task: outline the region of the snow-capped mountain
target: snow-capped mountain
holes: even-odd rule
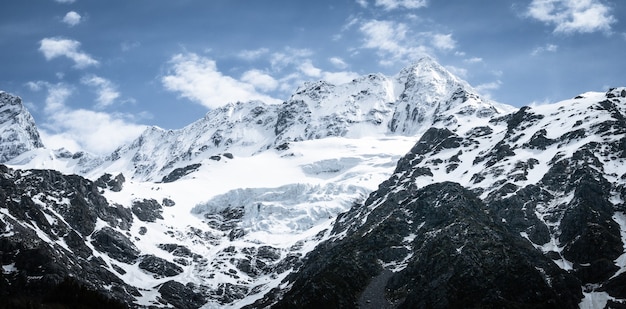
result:
[[[0,163],[4,163],[25,152],[35,149],[44,147],[38,132],[33,118],[23,105],[21,98],[12,95],[0,90]]]
[[[70,163],[65,165],[78,167],[81,174],[97,177],[103,173],[117,173],[121,172],[133,179],[144,181],[161,181],[171,173],[207,162],[210,158],[227,153],[238,157],[251,155],[273,148],[284,148],[291,142],[325,138],[331,136],[353,138],[388,135],[416,136],[432,125],[458,126],[462,122],[471,122],[475,117],[486,119],[494,115],[509,112],[515,108],[483,99],[465,82],[458,79],[430,58],[426,57],[392,77],[376,74],[363,76],[343,85],[333,85],[323,81],[306,83],[281,105],[269,105],[259,101],[231,103],[211,111],[201,119],[179,130],[166,130],[156,127],[150,127],[131,143],[123,146],[102,160],[96,162]],[[29,158],[23,161],[40,161]]]
[[[392,307],[442,308],[459,307],[503,307],[614,308],[625,303],[626,241],[626,88],[617,88],[605,93],[585,93],[575,98],[554,104],[523,108],[507,116],[491,118],[486,124],[452,129],[433,127],[426,131],[407,155],[400,159],[393,175],[363,202],[338,217],[329,239],[308,255],[299,271],[289,276],[282,285],[257,305],[272,305],[276,308],[359,307],[371,308]]]
[[[622,165],[626,157],[626,87],[603,93],[589,93],[559,103],[518,109],[483,99],[467,84],[427,57],[391,77],[373,73],[338,86],[321,81],[304,84],[283,104],[268,105],[260,101],[228,104],[180,130],[147,129],[140,137],[105,157],[59,150],[35,149],[21,153],[0,169],[0,238],[0,300],[19,304],[27,295],[39,303],[54,303],[63,290],[94,291],[90,299],[75,300],[86,304],[103,295],[114,298],[107,306],[200,308],[359,306],[363,307],[408,306],[447,307],[469,304],[475,307],[533,304],[545,307],[591,307],[623,301],[626,231],[626,175]]]

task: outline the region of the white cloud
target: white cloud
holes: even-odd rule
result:
[[[70,4],[75,2],[75,0],[54,0],[55,2],[62,3]]]
[[[558,48],[558,46],[553,44],[547,44],[544,46],[538,47],[534,49],[531,53],[532,56],[535,56],[545,52],[556,52]]]
[[[79,50],[80,46],[80,42],[74,40],[58,38],[45,38],[40,41],[39,51],[43,53],[44,57],[48,60],[63,56],[68,58],[74,61],[75,67],[80,69],[85,67],[99,65],[98,61],[94,59],[89,55]]]
[[[357,4],[359,4],[361,7],[366,8],[368,7],[368,3],[367,0],[356,0]]]
[[[358,73],[347,71],[331,72],[321,70],[323,69],[318,68],[313,65],[311,60],[306,60],[300,65],[299,70],[307,76],[313,78],[317,78],[328,82],[332,84],[341,84],[349,82],[358,77]]]
[[[49,148],[55,139],[67,141],[74,141],[80,148],[92,153],[101,154],[109,154],[123,144],[131,141],[136,138],[145,130],[146,126],[129,123],[122,117],[106,113],[82,109],[76,110],[68,110],[52,115],[47,119],[51,122],[44,128],[51,129],[46,136],[50,137],[50,141],[43,140]],[[60,145],[50,148],[56,148],[65,147],[65,145]]]
[[[258,48],[260,49],[250,50],[244,50],[238,53],[237,57],[250,61],[255,60],[268,53],[270,51],[266,48]]]
[[[110,81],[104,78],[94,75],[88,75],[81,78],[81,83],[96,88],[97,97],[96,101],[97,103],[96,107],[103,108],[111,105],[120,97],[120,93],[117,90],[117,86]]]
[[[345,71],[341,71],[339,72],[323,72],[322,74],[323,80],[328,81],[328,82],[336,85],[341,84],[347,83],[353,80],[358,77],[360,75],[354,72]]]
[[[502,84],[503,83],[499,80],[496,81],[487,83],[480,84],[474,88],[482,95],[487,98],[491,98],[491,91],[499,89]]]
[[[434,34],[432,35],[433,45],[434,47],[440,50],[451,50],[455,48],[456,47],[456,43],[451,34]]]
[[[253,85],[257,89],[264,91],[271,91],[275,90],[278,86],[278,81],[271,76],[259,70],[254,69],[245,72],[241,77],[241,81]]]
[[[391,10],[401,8],[411,9],[415,9],[427,6],[427,0],[376,0],[374,5],[383,7],[386,10]]]
[[[72,93],[72,91],[70,88],[63,85],[52,85],[44,82],[44,84],[48,89],[48,94],[45,100],[45,106],[44,111],[49,114],[54,114],[61,111],[65,108],[65,103]]]
[[[271,97],[271,96],[258,92],[253,84],[235,79],[229,76],[223,75],[217,68],[215,61],[208,58],[202,57],[194,53],[174,55],[169,62],[170,67],[167,75],[163,76],[161,82],[168,91],[178,92],[180,96],[201,104],[209,108],[215,108],[230,102],[254,100],[260,100],[269,104],[274,103],[280,103],[281,101]]]
[[[32,82],[41,87],[46,86],[48,91],[44,110],[46,117],[41,126],[40,131],[44,144],[51,149],[65,148],[71,151],[85,150],[92,153],[105,155],[110,153],[123,144],[131,141],[142,133],[146,126],[135,124],[127,121],[127,116],[94,111],[83,109],[70,109],[65,102],[71,97],[73,89],[63,84],[52,84],[45,82]]]
[[[72,27],[73,26],[77,25],[81,22],[82,18],[81,15],[74,11],[71,11],[67,13],[62,20],[65,23]]]
[[[276,52],[271,54],[270,58],[270,62],[272,69],[277,70],[281,70],[287,66],[301,63],[304,59],[313,55],[312,51],[308,49],[299,49],[287,47],[284,52]]]
[[[299,70],[306,75],[310,77],[321,77],[322,73],[322,70],[316,67],[312,64],[311,60],[308,60],[304,62],[299,66]]]
[[[419,58],[427,53],[428,48],[408,38],[408,28],[406,24],[389,21],[370,20],[362,24],[360,29],[364,36],[364,43],[363,47],[377,50],[381,58],[380,65],[390,65],[397,61],[414,60]],[[411,38],[415,38],[413,35]]]
[[[334,66],[340,69],[344,69],[348,66],[346,62],[342,59],[338,57],[333,57],[329,58],[329,60]]]
[[[572,33],[576,32],[583,33],[589,33],[599,31],[605,31],[607,32],[611,30],[611,25],[618,20],[612,15],[609,7],[605,5],[599,0],[532,0],[525,15],[550,25],[555,25],[554,33]]]

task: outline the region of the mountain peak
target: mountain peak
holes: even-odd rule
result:
[[[38,132],[33,118],[23,105],[21,98],[0,90],[0,162],[5,162],[27,151],[44,147]]]

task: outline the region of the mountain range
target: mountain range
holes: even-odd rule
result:
[[[0,300],[9,307],[76,302],[89,306],[205,308],[295,308],[345,307],[378,308],[597,308],[626,306],[626,88],[613,88],[606,92],[590,92],[556,103],[516,108],[481,97],[476,90],[430,58],[424,58],[393,76],[370,74],[338,86],[322,81],[305,83],[280,105],[256,101],[231,103],[210,111],[202,118],[178,131],[150,127],[133,141],[104,156],[44,147],[33,119],[17,97],[0,91],[0,210]]]

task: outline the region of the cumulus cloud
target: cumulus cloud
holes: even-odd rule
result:
[[[333,84],[341,84],[349,82],[358,77],[358,73],[347,71],[333,72],[325,71],[319,68],[314,66],[311,60],[306,60],[300,65],[299,70],[307,76],[311,78],[315,78],[326,81]]]
[[[611,25],[617,21],[615,17],[611,14],[611,9],[599,0],[533,0],[530,4],[527,10],[526,15],[542,22],[546,24],[555,26],[554,32],[559,33],[589,33],[599,31],[611,31]]]
[[[376,0],[374,5],[382,7],[384,10],[403,9],[401,8],[412,9],[416,9],[427,6],[427,0]]]
[[[128,121],[126,116],[121,114],[112,114],[84,109],[71,109],[66,103],[73,93],[73,89],[65,84],[52,84],[45,82],[32,82],[33,85],[37,85],[38,89],[47,88],[47,94],[44,110],[46,117],[39,129],[44,143],[47,147],[52,149],[65,148],[71,151],[77,151],[82,150],[97,154],[105,155],[110,153],[123,144],[131,141],[141,134],[146,127]]]
[[[400,60],[413,60],[427,54],[427,49],[425,46],[413,41],[409,40],[407,34],[409,30],[406,24],[392,21],[387,21],[371,20],[363,23],[359,29],[364,36],[364,43],[362,47],[377,50],[382,59],[380,62],[381,65],[389,65]]]
[[[278,81],[271,76],[259,70],[254,69],[245,72],[241,77],[241,81],[253,85],[257,89],[264,91],[270,91],[275,90],[278,86]]]
[[[59,38],[45,38],[40,41],[39,51],[42,52],[47,61],[59,57],[66,57],[74,61],[75,67],[81,69],[91,66],[95,66],[99,64],[99,62],[86,53],[82,52],[80,49],[80,42],[74,40]]]
[[[74,11],[71,11],[67,13],[62,20],[65,23],[72,27],[79,24],[80,23],[82,19],[81,15]]]
[[[344,69],[348,66],[346,62],[342,59],[338,57],[331,57],[329,60],[334,66],[340,69]]]
[[[434,47],[440,50],[451,50],[455,48],[456,46],[456,41],[453,39],[451,34],[434,34],[432,35],[433,45]]]
[[[169,69],[166,75],[161,78],[161,82],[165,88],[170,91],[179,93],[180,96],[201,104],[209,108],[215,108],[230,102],[254,100],[259,100],[269,103],[280,103],[281,101],[258,91],[254,84],[233,78],[224,74],[218,70],[215,61],[205,57],[200,56],[194,53],[189,53],[185,54],[178,54],[172,57],[169,62]]]
[[[328,81],[329,83],[336,84],[342,84],[347,83],[359,77],[359,74],[349,71],[341,71],[339,72],[322,72],[322,79]]]
[[[120,93],[117,90],[117,86],[110,81],[106,79],[92,74],[93,75],[88,75],[81,78],[81,83],[95,88],[97,94],[96,105],[97,108],[103,108],[111,105],[120,97]]]
[[[536,56],[542,53],[547,52],[556,52],[558,48],[558,46],[553,44],[546,44],[545,46],[541,46],[534,49],[531,53],[532,56]]]
[[[314,66],[310,60],[308,60],[304,62],[299,66],[299,70],[307,76],[316,78],[321,77],[322,70]]]

